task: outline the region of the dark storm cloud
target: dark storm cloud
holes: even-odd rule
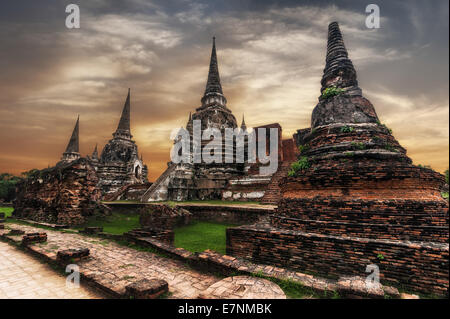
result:
[[[381,119],[394,129],[394,133],[415,161],[443,171],[448,165],[448,1],[376,1],[381,9],[382,25],[380,30],[369,30],[364,27],[366,1],[210,1],[141,0],[113,1],[100,0],[78,1],[81,11],[81,30],[69,30],[64,27],[66,1],[12,1],[1,4],[0,17],[0,94],[0,170],[14,172],[55,163],[66,145],[77,114],[81,114],[81,150],[83,154],[90,153],[97,142],[103,146],[115,129],[128,86],[132,95],[132,132],[149,167],[151,179],[157,177],[166,165],[171,144],[169,134],[172,129],[185,124],[188,113],[198,107],[205,84],[212,36],[216,34],[222,84],[231,109],[239,121],[245,111],[247,124],[255,126],[278,120],[287,137],[299,128],[308,126],[311,112],[317,102],[325,56],[327,24],[334,19],[340,22],[349,53],[357,69],[361,87],[374,104]]]

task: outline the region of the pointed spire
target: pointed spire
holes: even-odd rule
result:
[[[213,37],[213,43],[211,55],[210,64],[207,82],[205,92],[201,100],[202,104],[202,108],[213,106],[226,107],[227,100],[223,94],[221,85],[220,80],[217,58],[215,42],[215,37]]]
[[[190,111],[188,121],[186,127],[186,131],[187,129],[190,133],[192,131],[193,127],[192,113]]]
[[[244,113],[242,117],[241,129],[244,131],[248,130],[247,129],[246,122],[245,124]]]
[[[221,85],[220,80],[216,50],[215,39],[215,37],[213,37],[213,43],[210,61],[210,65],[209,69],[208,78],[205,91],[205,95],[209,93],[218,93],[223,94]]]
[[[79,151],[79,114],[74,128],[70,139],[65,151],[65,153],[78,153]]]
[[[92,154],[92,158],[94,159],[98,159],[98,152],[97,143]]]
[[[354,67],[352,62],[348,57],[348,53],[343,41],[343,37],[337,22],[333,22],[329,24],[328,31],[328,40],[327,49],[326,64],[321,82],[322,86],[322,91],[327,88],[332,86],[342,88],[348,88],[353,87],[359,90]]]
[[[119,135],[122,137],[126,137],[131,138],[130,123],[130,87],[128,90],[128,94],[124,105],[122,113],[116,132],[113,134],[114,136]]]
[[[79,116],[78,114],[77,120],[70,139],[65,151],[63,154],[62,159],[64,161],[71,161],[80,158],[79,149]]]

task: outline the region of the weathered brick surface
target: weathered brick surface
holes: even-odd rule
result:
[[[76,249],[69,249],[61,250],[57,252],[57,260],[61,262],[69,262],[80,260],[89,256],[91,251],[87,248],[78,248]]]
[[[46,242],[47,240],[47,235],[45,232],[41,232],[39,233],[29,233],[23,236],[22,241],[22,245],[26,246],[27,245],[34,243],[39,243]]]
[[[243,226],[227,229],[227,254],[234,256],[246,258],[257,263],[267,264],[316,273],[326,276],[338,276],[343,275],[366,276],[365,270],[367,265],[376,264],[380,267],[380,277],[386,283],[402,285],[412,290],[428,293],[432,292],[441,295],[447,294],[449,275],[449,244],[437,243],[414,242],[335,236],[278,229],[268,226],[260,226]]]
[[[37,175],[29,178],[17,186],[17,198],[14,204],[14,209],[13,216],[26,219],[42,222],[54,223],[70,225],[82,224],[88,216],[94,215],[96,213],[102,213],[102,207],[98,203],[101,195],[100,190],[97,186],[98,179],[95,171],[87,159],[81,158],[70,163],[61,162],[54,167],[40,171]]]
[[[296,176],[286,177],[280,181],[282,197],[277,210],[268,223],[259,223],[227,230],[227,254],[247,258],[255,262],[313,272],[327,276],[349,275],[354,276],[364,276],[367,264],[376,264],[380,266],[381,279],[386,282],[403,286],[416,291],[446,295],[449,287],[449,263],[448,246],[449,231],[448,202],[443,199],[440,192],[445,180],[442,175],[430,169],[414,166],[406,155],[406,150],[401,147],[386,127],[374,121],[369,123],[330,123],[324,126],[316,126],[308,133],[302,130],[296,138],[302,142],[302,157],[307,157],[310,167],[297,172]],[[344,112],[346,105],[336,106],[330,104],[335,111]],[[332,97],[336,103],[347,103],[351,100]]]
[[[168,205],[160,204],[155,204],[153,205],[146,205],[141,207],[138,211],[140,215],[140,222],[141,226],[146,227],[150,227],[154,229],[172,229],[176,226],[186,224],[189,222],[191,216],[190,212],[184,209],[177,207],[169,207]]]
[[[186,263],[149,252],[136,250],[132,248],[120,245],[112,241],[73,233],[68,233],[57,231],[47,230],[48,244],[37,244],[29,246],[29,250],[49,260],[56,261],[57,251],[71,249],[79,249],[88,248],[90,252],[89,258],[83,258],[75,263],[80,267],[81,280],[91,283],[117,298],[124,296],[126,291],[126,286],[142,279],[158,278],[168,282],[171,294],[169,298],[197,298],[198,294],[221,279],[211,274],[206,274],[187,267]],[[40,231],[35,227],[14,224],[14,228],[30,232]],[[1,235],[7,231],[0,231]],[[13,237],[12,240],[21,240]]]
[[[126,233],[122,235],[129,240],[133,240],[139,238],[152,238],[161,241],[165,243],[172,244],[174,243],[174,231],[172,230],[168,230],[148,227],[144,227],[144,228],[135,229]]]
[[[139,299],[154,299],[165,293],[167,293],[169,289],[168,284],[165,280],[152,278],[153,279],[142,279],[135,282],[125,287],[126,289],[126,296],[130,298]]]
[[[240,225],[253,223],[267,216],[271,213],[273,213],[273,206],[263,207],[252,207],[245,205],[238,206],[238,205],[231,206],[225,205],[221,206],[213,205],[205,205],[179,205],[187,210],[192,214],[191,219],[196,220],[202,220],[220,222]]]

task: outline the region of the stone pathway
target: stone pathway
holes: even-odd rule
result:
[[[66,287],[66,278],[58,273],[46,264],[41,263],[34,258],[14,247],[4,242],[0,242],[0,299],[91,299],[102,298],[101,295],[82,286],[78,288],[72,286]]]
[[[133,249],[108,240],[80,235],[75,233],[67,233],[59,231],[46,230],[30,226],[15,224],[11,224],[7,226],[23,230],[27,233],[34,232],[46,232],[48,236],[48,242],[34,245],[54,259],[58,250],[74,248],[89,248],[91,257],[78,263],[81,273],[107,287],[117,294],[124,294],[126,286],[136,281],[146,278],[156,278],[166,280],[169,285],[170,298],[197,298],[200,293],[222,278],[201,273],[190,268],[180,261],[167,258],[148,252]],[[20,240],[22,236],[17,236],[16,240]]]
[[[200,297],[206,298],[229,299],[286,299],[286,296],[279,286],[272,282],[266,279],[246,276],[236,276],[232,277],[228,277],[210,286]]]

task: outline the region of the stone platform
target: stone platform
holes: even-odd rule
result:
[[[235,276],[233,277],[228,277],[212,285],[199,296],[200,299],[209,299],[213,298],[216,299],[286,299],[286,296],[279,286],[266,279],[246,276]]]

